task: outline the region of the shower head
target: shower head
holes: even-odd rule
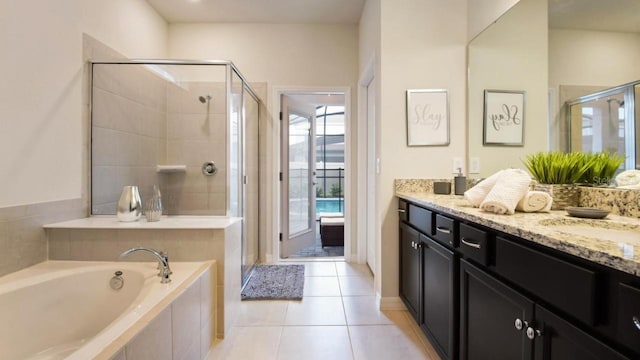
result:
[[[209,102],[212,98],[213,97],[209,94],[205,95],[207,96],[199,96],[199,101],[204,104],[205,103]]]
[[[620,100],[613,98],[609,98],[606,100],[609,104],[613,101],[617,103],[619,107],[623,107],[625,102],[623,101],[625,100]]]

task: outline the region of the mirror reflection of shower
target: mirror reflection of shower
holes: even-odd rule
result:
[[[204,104],[206,103],[208,104],[212,98],[213,97],[209,94],[205,95],[207,96],[199,96],[199,101]]]
[[[210,94],[205,94],[207,95],[202,95],[198,97],[198,99],[201,103],[206,104],[207,108],[206,114],[205,121],[202,126],[202,131],[208,134],[210,130],[210,108],[212,97]]]
[[[604,151],[619,154],[625,156],[625,162],[622,169],[630,170],[638,167],[636,159],[640,159],[640,142],[639,121],[636,117],[636,109],[635,102],[640,94],[640,81],[625,84],[594,92],[566,102],[569,110],[566,114],[570,132],[570,150],[591,153]]]

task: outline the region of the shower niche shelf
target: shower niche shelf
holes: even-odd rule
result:
[[[186,172],[187,165],[156,165],[156,172],[159,173],[182,173]]]

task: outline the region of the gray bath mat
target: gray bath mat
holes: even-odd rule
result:
[[[248,281],[241,293],[242,300],[301,300],[303,296],[304,280],[304,265],[257,265]]]

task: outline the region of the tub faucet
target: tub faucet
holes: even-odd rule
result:
[[[161,279],[161,283],[164,284],[171,282],[170,276],[172,273],[166,253],[149,248],[141,247],[137,247],[126,250],[118,257],[121,259],[135,252],[141,251],[150,253],[157,258],[160,271],[158,275]]]

